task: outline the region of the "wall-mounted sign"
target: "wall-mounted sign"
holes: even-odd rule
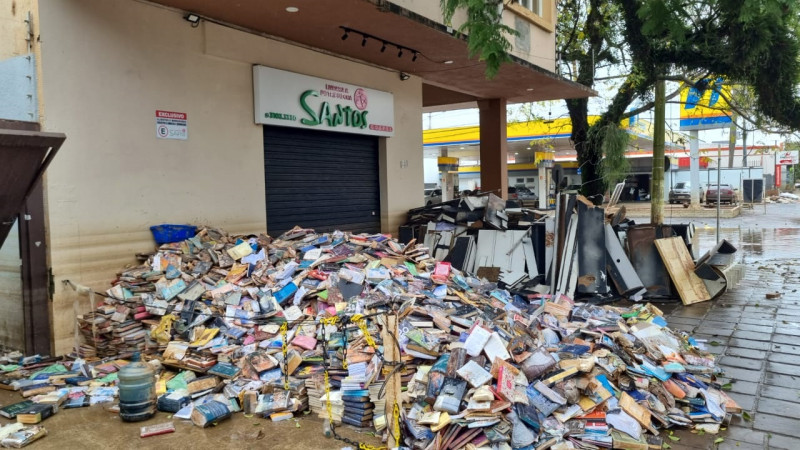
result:
[[[171,139],[188,140],[188,125],[187,114],[179,112],[156,110],[156,137],[162,139]]]
[[[348,84],[294,73],[262,66],[253,66],[255,123],[380,136],[392,136],[394,132],[394,114],[392,94]]]
[[[777,155],[777,160],[776,164],[792,165],[800,163],[800,159],[798,156],[798,151],[780,151]]]

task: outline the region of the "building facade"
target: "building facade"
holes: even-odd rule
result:
[[[513,62],[505,66],[494,80],[485,79],[483,65],[468,57],[464,37],[453,31],[465,18],[457,15],[451,27],[444,25],[437,2],[414,0],[261,1],[219,2],[208,0],[84,0],[14,1],[15,11],[0,11],[0,19],[20,29],[13,38],[18,50],[0,49],[4,65],[13,57],[31,55],[25,62],[35,92],[17,102],[33,102],[31,116],[0,117],[39,123],[42,130],[64,132],[68,138],[43,179],[50,304],[50,347],[56,355],[70,352],[74,344],[75,315],[90,308],[65,281],[104,290],[120,268],[135,262],[133,255],[154,248],[149,226],[165,223],[186,223],[219,226],[233,233],[281,232],[294,225],[395,233],[407,210],[419,205],[423,194],[422,109],[477,103],[486,111],[485,129],[486,151],[504,155],[505,103],[592,95],[589,90],[555,76],[555,1],[544,0],[528,7],[517,4],[505,6],[503,21],[521,33],[514,39]],[[493,179],[505,179],[505,158],[496,157]],[[2,302],[20,302],[8,295]],[[7,242],[2,251],[15,252]]]

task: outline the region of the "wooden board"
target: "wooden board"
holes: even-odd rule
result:
[[[695,266],[687,248],[681,237],[670,237],[672,238],[656,239],[654,242],[665,266],[675,286],[684,305],[688,305],[709,300],[711,297],[704,283],[694,272]]]
[[[402,431],[396,429],[396,425],[393,414],[395,402],[398,407],[402,411],[401,375],[399,371],[393,373],[386,383],[386,393],[385,412],[388,434],[388,447],[393,448],[398,447],[401,442],[396,441],[396,436],[400,436],[400,441],[402,441]],[[384,358],[387,363],[399,363],[401,358],[394,340],[390,335],[399,336],[398,323],[398,317],[395,315],[386,315],[384,325],[381,333],[384,347]],[[392,367],[387,367],[390,371]]]

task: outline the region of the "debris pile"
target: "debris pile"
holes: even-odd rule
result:
[[[162,245],[139,266],[124,269],[104,294],[76,285],[93,299],[93,311],[78,317],[75,354],[59,360],[8,354],[1,386],[20,391],[29,401],[0,409],[0,414],[16,417],[37,405],[53,405],[50,411],[113,402],[117,394],[117,372],[136,351],[157,371],[158,410],[201,427],[219,424],[239,411],[281,422],[306,409],[334,424],[329,433],[338,438],[335,427],[344,425],[383,432],[386,439],[413,448],[516,448],[561,443],[562,447],[590,448],[655,443],[660,429],[691,426],[714,434],[729,414],[741,410],[715,383],[714,360],[701,341],[669,329],[660,310],[649,303],[626,308],[576,302],[565,291],[530,292],[512,287],[524,285],[481,276],[464,266],[434,258],[437,249],[412,241],[404,244],[384,235],[357,235],[341,232],[323,234],[298,227],[280,236],[232,236],[219,229],[205,228],[188,240]],[[581,261],[599,257],[580,236],[598,241],[602,261],[590,264],[597,274],[592,280],[565,269],[561,277],[566,287],[571,277],[585,292],[602,291],[608,252],[622,250],[613,226],[603,224],[604,211],[579,204],[567,227],[580,248],[562,251],[564,261]],[[513,274],[535,260],[531,235],[523,231],[509,240],[510,256],[522,250],[522,258],[507,266]],[[141,430],[144,437],[175,430],[169,423]],[[31,440],[44,435],[44,429],[27,428]],[[35,426],[48,416],[44,412],[27,422]],[[0,444],[13,431],[0,428]]]
[[[640,225],[625,217],[625,207],[614,206],[621,188],[618,184],[611,202],[604,208],[596,206],[580,195],[558,195],[554,213],[516,208],[506,208],[503,200],[492,194],[466,197],[409,211],[408,222],[401,230],[401,238],[415,238],[424,243],[437,260],[450,262],[453,268],[477,275],[519,294],[564,294],[577,300],[601,304],[624,298],[635,301],[648,300],[664,301],[680,298],[685,305],[709,300],[723,294],[730,284],[723,273],[732,260],[716,261],[712,264],[721,274],[695,268],[693,262],[697,257],[694,225],[678,224],[655,226],[648,224]],[[699,259],[708,259],[708,254]]]
[[[786,192],[782,192],[778,193],[773,191],[772,195],[769,195],[766,200],[769,203],[796,203],[800,202],[800,196],[792,193]]]

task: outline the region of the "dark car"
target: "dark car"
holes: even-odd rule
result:
[[[675,184],[674,188],[670,190],[668,200],[670,204],[679,203],[691,203],[691,184],[688,182],[679,182]],[[704,202],[705,194],[701,187],[698,187],[700,204]]]
[[[737,200],[736,195],[731,185],[727,184],[719,184],[719,195],[718,192],[718,185],[714,184],[710,184],[707,188],[706,193],[706,201],[708,205],[716,204],[718,196],[718,194],[720,203],[736,204]]]

